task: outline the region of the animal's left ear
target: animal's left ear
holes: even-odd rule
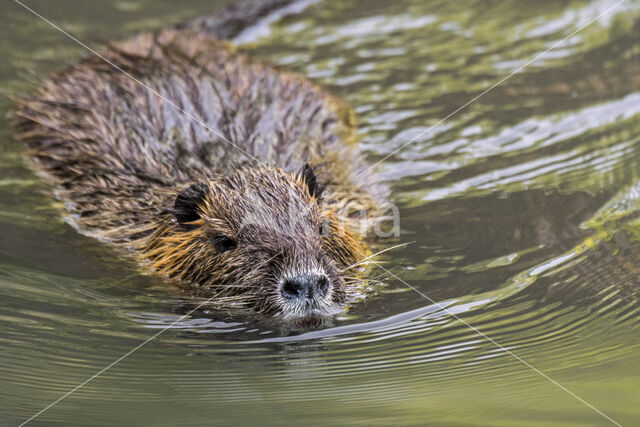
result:
[[[209,190],[207,185],[202,183],[195,183],[190,186],[178,194],[175,200],[174,205],[173,213],[180,224],[188,223],[198,220],[200,217],[200,206],[203,202],[205,197]]]
[[[325,186],[318,183],[317,178],[313,170],[309,164],[305,163],[298,173],[298,175],[306,185],[308,189],[310,195],[316,198],[316,199],[320,199],[321,195],[325,188]]]

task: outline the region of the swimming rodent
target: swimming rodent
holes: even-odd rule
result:
[[[242,55],[227,41],[245,28],[247,23],[291,1],[273,0],[232,7],[216,17],[195,20],[181,28],[175,27],[140,35],[109,47],[47,78],[34,94],[20,102],[14,116],[17,138],[25,143],[36,166],[57,186],[56,196],[65,202],[72,223],[80,232],[123,247],[130,248],[154,270],[222,307],[246,307],[263,313],[292,317],[329,314],[338,311],[355,286],[344,272],[367,256],[369,250],[359,218],[374,218],[387,193],[377,182],[355,146],[353,112],[341,101],[300,76]]]

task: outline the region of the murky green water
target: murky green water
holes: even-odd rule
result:
[[[613,424],[593,408],[625,426],[640,422],[640,340],[638,336],[640,292],[640,2],[628,0],[443,123],[438,121],[617,3],[610,1],[326,1],[277,22],[266,35],[256,32],[243,35],[244,48],[252,54],[303,73],[346,99],[359,114],[361,145],[374,163],[417,136],[417,140],[382,162],[381,170],[401,211],[402,237],[383,243],[416,242],[387,256],[384,270],[371,271],[387,285],[322,329],[292,334],[259,321],[216,313],[186,318],[35,419],[33,425],[188,425],[201,424],[278,425],[604,425]],[[150,276],[142,276],[113,250],[74,232],[63,220],[50,188],[25,167],[5,119],[0,125],[0,425],[18,425],[180,317],[188,306],[168,293]],[[26,3],[91,46],[211,12],[212,1],[130,1],[31,0]],[[4,0],[0,12],[0,85],[2,91],[23,92],[33,87],[34,78],[75,60],[87,51],[10,0]],[[10,100],[0,98],[3,115],[11,107]]]

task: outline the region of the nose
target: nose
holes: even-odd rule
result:
[[[329,280],[325,274],[302,274],[285,280],[282,286],[281,292],[284,297],[288,299],[309,299],[320,298],[326,295],[329,287]]]

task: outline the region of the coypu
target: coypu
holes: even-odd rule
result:
[[[353,143],[353,113],[343,102],[298,75],[244,56],[223,39],[239,34],[247,22],[237,17],[241,10],[251,10],[252,16],[263,16],[269,7],[290,3],[283,0],[273,0],[253,9],[234,5],[217,18],[198,19],[184,26],[163,29],[105,47],[102,51],[48,77],[34,95],[20,101],[14,119],[17,138],[25,143],[35,164],[56,185],[56,196],[65,202],[71,224],[82,233],[131,250],[155,271],[223,307],[246,307],[264,313],[294,317],[329,314],[342,305],[355,285],[344,277],[344,271],[370,253],[356,214],[374,217],[386,193],[369,172]]]

